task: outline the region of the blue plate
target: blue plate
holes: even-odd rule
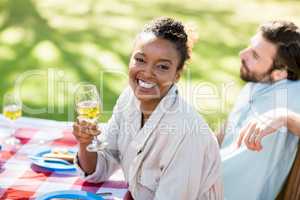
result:
[[[102,197],[89,192],[76,190],[61,190],[63,191],[59,191],[51,192],[36,198],[36,200],[50,200],[53,198],[69,199],[73,199],[90,200],[104,200]]]
[[[60,163],[47,162],[42,160],[36,160],[32,159],[32,163],[38,166],[46,169],[52,171],[75,171],[75,166],[72,164],[68,165]],[[40,149],[33,155],[39,157],[43,157],[43,155],[51,152],[51,149],[49,148],[44,148]],[[69,152],[74,154],[75,156],[75,151],[71,150],[69,150]]]

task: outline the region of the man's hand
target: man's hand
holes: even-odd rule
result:
[[[277,130],[287,124],[287,110],[285,109],[276,109],[267,112],[250,121],[247,125],[242,128],[237,141],[237,147],[240,147],[243,142],[247,147],[249,149],[254,151],[258,151],[262,150],[262,147],[261,142],[262,138],[277,131]]]

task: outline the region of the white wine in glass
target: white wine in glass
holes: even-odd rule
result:
[[[97,124],[101,111],[101,105],[102,105],[100,97],[97,91],[97,89],[95,85],[89,84],[85,84],[79,86],[76,92],[75,96],[76,112],[77,110],[79,120],[84,120],[92,123]],[[87,146],[87,150],[91,152],[96,152],[103,148],[102,142],[98,140],[97,136],[94,136],[92,143]]]
[[[93,119],[97,120],[99,118],[100,112],[100,107],[98,102],[96,101],[91,100],[88,100],[84,101],[78,102],[77,107],[77,112],[79,116],[79,118],[85,119],[89,119],[93,120]]]
[[[19,118],[22,116],[22,104],[20,99],[18,98],[17,97],[15,93],[8,92],[4,94],[3,103],[3,114],[6,119],[10,122],[11,126],[11,132],[10,137],[5,140],[5,144],[14,146],[20,144],[20,140],[14,137],[15,132],[15,128],[13,127],[13,123]]]
[[[8,119],[12,121],[14,121],[18,119],[22,114],[22,110],[21,106],[15,105],[8,105],[3,108],[3,115]]]

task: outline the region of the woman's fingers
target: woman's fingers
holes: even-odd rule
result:
[[[74,123],[73,128],[73,134],[78,141],[78,142],[83,143],[90,143],[93,138],[93,136],[99,135],[100,134],[100,130],[98,130],[97,124],[81,120],[78,120]]]
[[[97,123],[85,120],[79,120],[80,132],[82,132],[82,133],[94,136],[96,136],[100,134],[100,130],[98,128]]]
[[[73,127],[73,134],[79,142],[89,140],[93,137],[92,136],[87,134],[83,132],[82,128],[77,124],[74,124]]]

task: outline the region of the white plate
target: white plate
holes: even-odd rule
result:
[[[47,162],[43,160],[39,160],[31,159],[33,164],[51,171],[75,171],[75,167],[74,164],[67,165],[62,163],[59,163]],[[43,155],[51,152],[51,148],[47,147],[48,148],[42,148],[37,151],[33,156],[39,157],[43,157]],[[75,155],[75,150],[67,150],[71,153]]]

